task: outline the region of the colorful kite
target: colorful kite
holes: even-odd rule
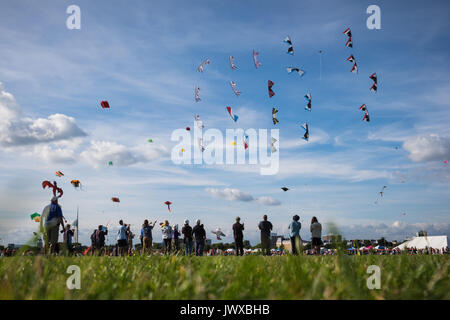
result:
[[[216,235],[217,240],[221,240],[221,236],[225,237],[226,235],[222,232],[220,228],[218,228],[214,231],[211,231],[212,233]]]
[[[32,214],[31,213],[30,218],[36,222],[40,222],[41,218],[40,220],[41,217],[40,214],[39,214],[36,212]]]
[[[244,148],[247,149],[248,147],[248,139],[249,139],[248,135],[244,135]]]
[[[113,202],[120,203],[120,199],[117,197],[112,197],[111,199]]]
[[[229,56],[230,65],[233,70],[237,69],[237,66],[235,65],[234,60],[235,58],[233,56]]]
[[[171,212],[170,204],[171,206],[172,202],[169,201],[167,201],[163,203],[166,204],[168,207],[168,211]]]
[[[80,187],[81,183],[79,180],[73,180],[72,179],[71,184],[76,188]]]
[[[108,101],[101,101],[101,105],[103,109],[108,108],[110,108]]]
[[[203,61],[197,69],[198,72],[203,72],[204,68],[205,65],[210,64],[210,61],[207,57],[207,59]]]
[[[277,151],[277,150],[274,145],[275,145],[275,144],[278,140],[272,137],[271,138],[271,152],[274,153]]]
[[[201,101],[200,96],[199,98],[199,93],[200,89],[197,85],[195,88],[195,101],[197,102]]]
[[[268,80],[268,88],[269,98],[272,98],[275,94],[272,89],[272,88],[274,84],[275,83],[270,80]]]
[[[371,87],[370,90],[371,91],[377,92],[378,85],[377,84],[377,77],[376,73],[374,73],[368,77],[375,82],[373,84]]]
[[[295,67],[287,67],[286,69],[289,74],[295,71],[296,72],[300,75],[301,78],[305,72],[305,71]]]
[[[284,40],[285,43],[289,45],[289,47],[287,53],[288,54],[293,55],[294,53],[292,42],[289,36],[287,36]]]
[[[227,106],[226,108],[232,120],[235,122],[238,120],[238,116],[233,114],[232,109],[231,107]]]
[[[231,84],[232,89],[236,96],[240,96],[241,92],[237,90],[236,85],[236,83],[234,81],[230,81],[230,86]]]
[[[186,127],[186,131],[190,131],[191,130],[190,127]]]
[[[308,93],[304,96],[307,100],[307,105],[305,106],[305,110],[310,111],[311,111],[312,104],[312,100],[311,95],[312,94]]]
[[[58,198],[61,198],[63,194],[63,190],[61,188],[57,187],[57,184],[55,180],[53,183],[53,184],[49,181],[43,181],[42,184],[43,189],[47,188],[45,187],[51,188],[54,196],[56,196],[57,191],[59,194]]]
[[[285,187],[281,187],[281,189],[285,192],[289,190],[289,188]]]
[[[200,119],[200,116],[198,115],[195,116],[195,121],[197,125],[197,126],[201,131],[204,127],[203,123]]]
[[[152,139],[148,139],[149,144],[150,143],[153,143],[153,140]]]
[[[350,29],[351,28],[347,28],[343,33],[347,35],[348,37],[348,39],[346,43],[346,47],[348,47],[352,48],[353,46],[352,39],[352,35]]]
[[[304,123],[302,126],[302,127],[305,131],[303,138],[304,139],[307,141],[309,140],[309,128],[307,123]]]
[[[253,59],[255,67],[256,68],[260,67],[261,65],[261,64],[258,60],[258,58],[259,52],[258,52],[254,50],[253,51]]]
[[[382,198],[384,193],[384,191],[387,187],[388,186],[383,186],[381,191],[379,192],[380,198]],[[378,200],[377,201],[376,199],[375,204],[378,204]]]
[[[350,72],[355,73],[357,73],[357,64],[355,59],[353,55],[352,55],[346,60],[349,61],[352,63],[353,63],[353,64],[352,68]]]
[[[108,164],[110,166],[114,165],[113,164],[113,161],[109,161]]]
[[[65,175],[60,171],[56,171],[56,175],[59,177],[61,177]]]
[[[183,148],[179,151],[184,152],[185,152],[185,149]]]
[[[365,104],[363,104],[359,109],[364,112],[364,114],[363,121],[370,122],[370,118],[369,115],[368,110]]]
[[[277,112],[278,114],[278,110],[274,108],[272,108],[272,112],[273,124],[275,125],[279,122],[277,118],[276,117]]]

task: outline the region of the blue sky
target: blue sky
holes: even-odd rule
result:
[[[430,234],[450,234],[450,169],[443,161],[450,158],[449,67],[449,3],[444,1],[271,1],[159,1],[133,1],[132,5],[121,1],[15,1],[0,3],[0,204],[0,244],[24,242],[37,225],[28,216],[43,209],[51,196],[39,186],[43,180],[57,180],[65,191],[61,203],[65,217],[72,221],[79,205],[81,240],[86,243],[90,232],[97,225],[109,222],[113,232],[120,218],[130,223],[136,234],[144,219],[169,221],[181,225],[184,219],[201,219],[209,232],[219,226],[227,235],[224,241],[232,241],[230,230],[237,214],[246,224],[245,237],[254,244],[258,242],[257,222],[267,213],[276,233],[286,235],[291,216],[298,213],[303,221],[302,238],[310,239],[309,222],[314,215],[326,226],[334,222],[347,238],[375,238],[402,239],[425,227]],[[276,176],[261,176],[257,165],[174,165],[170,159],[172,130],[194,125],[194,114],[200,115],[206,127],[219,129],[248,128],[280,129],[280,171]],[[381,30],[368,30],[366,8],[373,3],[381,7]],[[71,3],[81,7],[81,30],[68,30],[66,9]],[[354,48],[345,48],[346,37],[342,32],[348,27],[352,29]],[[372,81],[367,77],[374,72],[378,74],[379,92],[369,92]],[[310,142],[302,140],[303,130],[299,125],[306,121],[310,124]],[[372,122],[363,122],[360,107],[364,103],[368,107]],[[354,54],[359,70],[357,75],[350,73],[351,65],[346,59]],[[288,65],[306,70],[302,78],[285,70]],[[240,119],[233,124],[225,110],[229,104]],[[295,47],[291,57],[283,40],[289,34]],[[312,113],[304,110],[306,93],[312,93]],[[255,70],[251,51],[257,49],[262,66]],[[267,94],[267,82],[270,78],[274,83],[275,96],[270,100]],[[271,116],[272,106],[277,108],[280,123],[274,127]],[[211,62],[202,74],[195,69],[207,57]],[[84,190],[73,190],[70,179],[80,179]],[[234,80],[242,94],[236,98],[228,83]],[[201,86],[200,103],[194,100],[194,85]],[[271,197],[277,205],[247,200]],[[102,110],[98,104],[103,100],[109,100],[111,110]],[[232,70],[227,60],[234,55],[238,70]],[[167,199],[173,202],[173,212],[169,214],[164,204]],[[374,204],[383,185],[387,186],[382,200]],[[323,51],[321,78],[318,49]],[[57,169],[66,173],[64,178],[55,178]],[[111,203],[112,196],[120,197],[121,204]],[[282,185],[291,188],[287,193],[281,191]],[[228,189],[236,189],[235,196],[230,196]],[[114,166],[107,166],[108,160],[114,160]],[[156,230],[155,239],[160,240],[160,232]]]

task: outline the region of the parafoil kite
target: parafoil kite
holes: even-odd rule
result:
[[[152,139],[148,139],[149,144],[150,143],[153,143],[153,140]]]
[[[307,105],[305,106],[305,110],[310,111],[311,111],[312,104],[312,100],[311,95],[312,94],[308,93],[303,97],[305,97],[307,101]]]
[[[261,65],[261,64],[258,60],[258,58],[259,52],[258,52],[254,50],[253,51],[253,59],[255,67],[256,68],[260,67]]]
[[[225,237],[226,235],[222,232],[220,228],[218,228],[214,231],[211,231],[212,233],[216,235],[217,240],[221,240],[221,236]]]
[[[237,69],[237,66],[235,65],[234,60],[235,58],[233,56],[229,56],[230,65],[233,70]]]
[[[204,68],[205,65],[210,64],[210,61],[208,57],[207,59],[203,61],[197,69],[198,72],[203,72]]]
[[[168,207],[168,211],[171,212],[170,204],[171,206],[172,202],[168,201],[165,201],[164,204],[166,204]]]
[[[305,131],[303,138],[304,139],[307,141],[309,140],[309,128],[307,123],[304,123],[302,126],[302,127]]]
[[[300,76],[301,78],[305,72],[305,71],[295,67],[287,67],[286,69],[288,73],[297,72]]]
[[[197,102],[201,101],[200,96],[199,98],[199,93],[200,89],[197,85],[195,88],[195,101]]]
[[[197,125],[197,126],[199,129],[203,129],[204,127],[203,123],[200,119],[200,116],[198,115],[195,116],[195,121]]]
[[[272,112],[273,124],[275,125],[280,121],[276,118],[276,114],[278,113],[278,110],[274,108],[272,108]]]
[[[289,46],[287,53],[288,54],[293,55],[294,53],[292,42],[289,36],[287,36],[284,40],[284,42],[288,44]]]
[[[101,105],[103,109],[108,108],[110,108],[108,101],[101,101]]]
[[[285,187],[281,187],[281,189],[285,192],[289,190],[289,188]]]
[[[349,61],[352,63],[353,63],[352,70],[351,68],[350,72],[355,73],[357,73],[357,64],[355,59],[353,55],[349,55],[351,56],[346,60]]]
[[[365,104],[363,104],[359,109],[364,112],[364,114],[363,121],[370,122],[370,118],[369,115],[368,110]]]
[[[63,194],[63,190],[61,188],[57,187],[57,182],[55,181],[54,180],[53,184],[49,181],[43,181],[42,184],[43,189],[47,188],[45,187],[51,188],[54,196],[56,196],[57,191],[59,194],[58,198],[61,198]]]
[[[113,161],[109,161],[108,164],[110,166],[114,165],[113,164]]]
[[[347,35],[348,37],[348,39],[346,43],[346,47],[348,47],[352,48],[353,46],[352,40],[352,36],[350,28],[347,28],[343,33]]]
[[[227,106],[226,108],[232,120],[235,122],[238,120],[238,116],[233,114],[232,109],[231,107]]]
[[[111,199],[113,202],[120,203],[120,199],[117,197],[112,197]]]
[[[79,180],[71,180],[71,184],[76,188],[80,187],[81,183]]]
[[[274,84],[274,82],[270,80],[268,80],[268,90],[269,98],[272,98],[275,94],[272,89],[272,88]]]
[[[36,212],[34,212],[34,213],[30,215],[30,218],[36,222],[40,222],[41,218],[40,214]]]
[[[271,138],[271,152],[274,153],[277,151],[277,150],[274,145],[277,141],[278,140],[272,137]]]
[[[241,92],[237,90],[236,85],[236,83],[234,81],[230,81],[230,86],[231,84],[232,89],[236,96],[240,96]]]
[[[185,152],[185,149],[183,148],[179,151],[184,152]]]
[[[371,91],[377,92],[377,87],[378,89],[377,82],[377,77],[376,73],[374,73],[368,77],[375,82],[373,84],[371,87],[370,90]]]
[[[65,175],[60,171],[56,171],[56,175],[59,177],[61,177]]]
[[[248,135],[244,135],[244,148],[247,149],[248,147],[248,137],[249,139]]]
[[[186,131],[190,131],[191,130],[190,127],[186,127]]]

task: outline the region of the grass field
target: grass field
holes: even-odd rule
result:
[[[13,257],[0,259],[0,299],[450,299],[450,257],[438,255],[430,256],[341,256],[275,256],[271,257],[255,256],[238,257],[230,256],[208,257],[161,256],[141,257]],[[68,265],[78,265],[81,270],[81,290],[68,290],[65,282],[69,276],[66,272]],[[367,278],[371,275],[365,272],[369,265],[378,265],[381,269],[381,289],[369,290],[366,285]]]

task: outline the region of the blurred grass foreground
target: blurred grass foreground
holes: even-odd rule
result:
[[[336,256],[247,256],[243,257],[227,256],[205,257],[165,256],[98,257],[94,256],[84,257],[13,257],[0,259],[0,299],[178,299],[344,299],[450,299],[449,275],[450,265],[450,256],[446,255],[352,256],[338,255]],[[81,288],[69,290],[65,283],[71,275],[66,270],[71,264],[80,267]],[[368,289],[367,279],[372,275],[366,271],[369,265],[380,266],[380,289]]]

